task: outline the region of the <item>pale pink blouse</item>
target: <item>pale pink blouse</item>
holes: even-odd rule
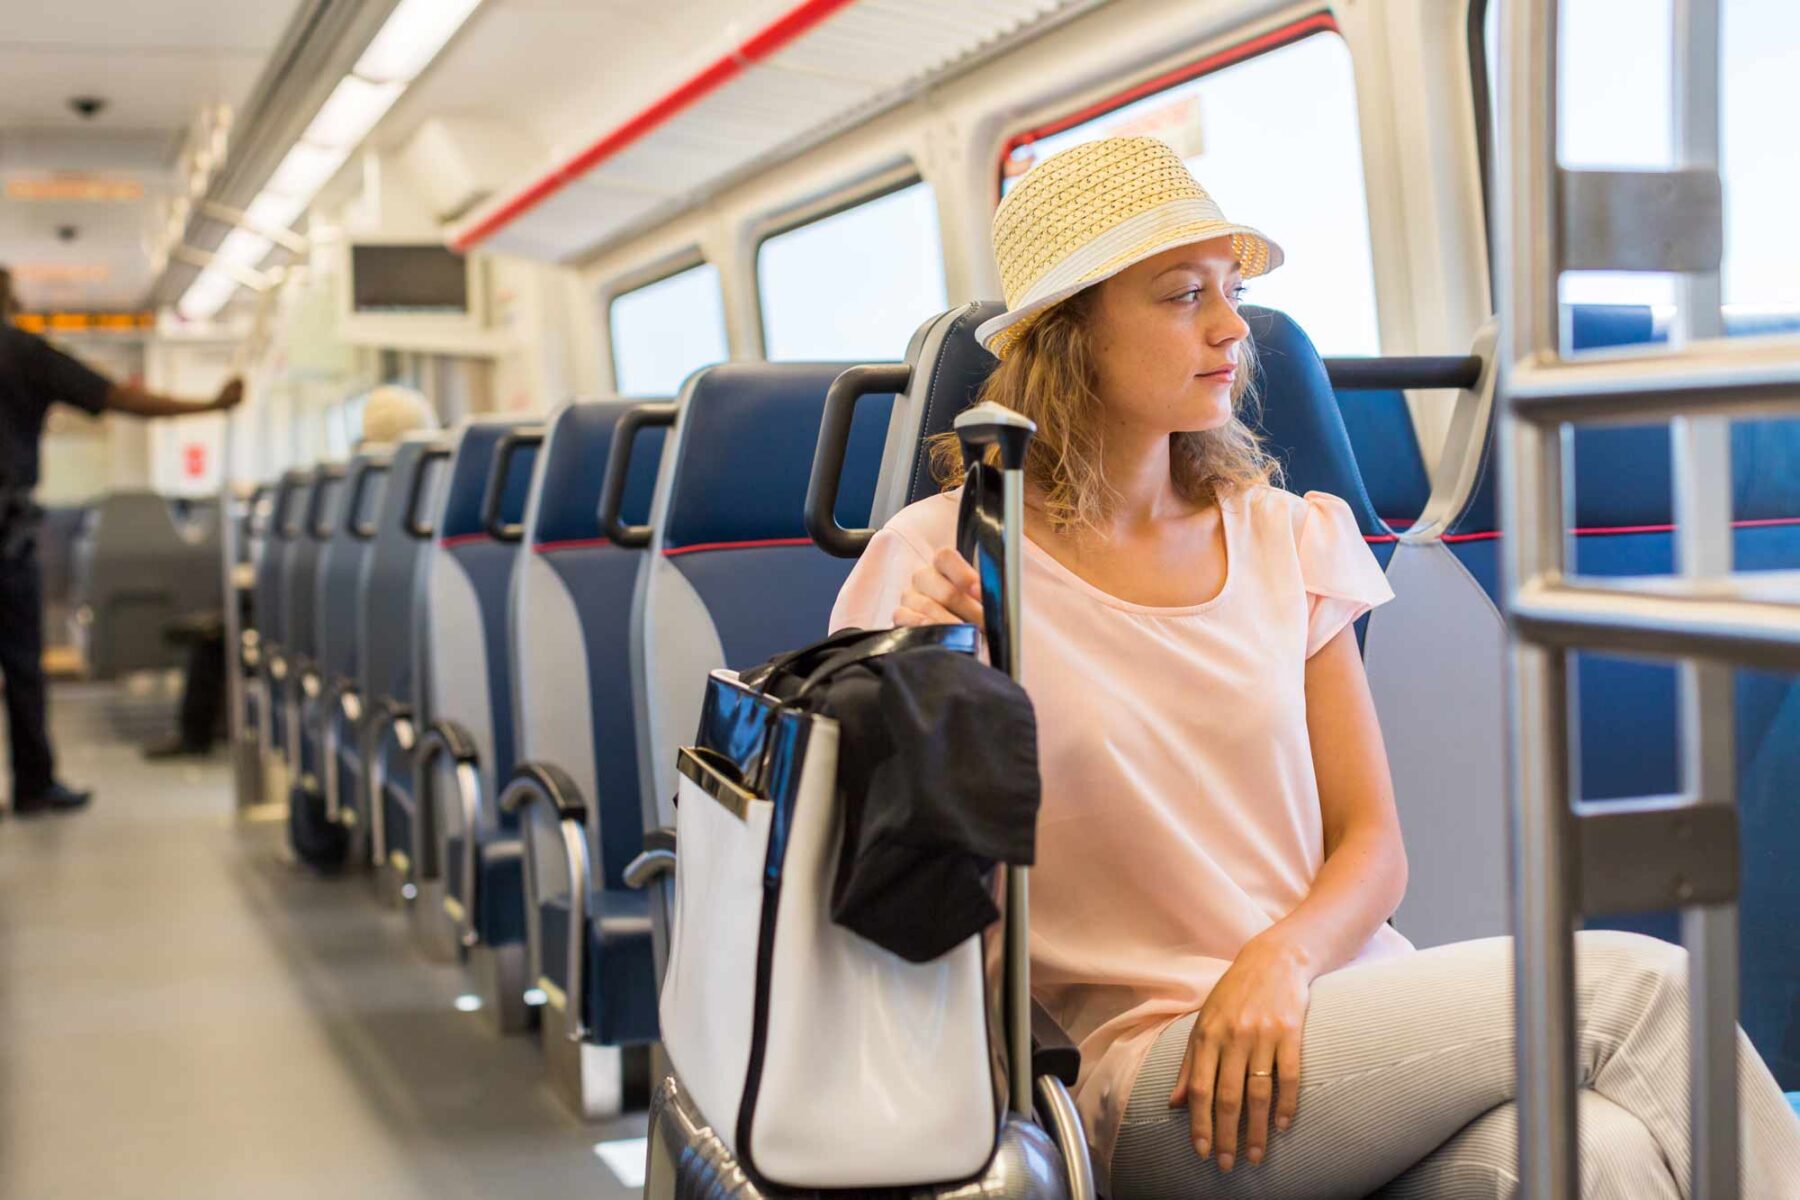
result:
[[[1083,1070],[1075,1095],[1104,1171],[1142,1059],[1168,1021],[1197,1009],[1244,944],[1303,901],[1323,861],[1322,817],[1306,719],[1304,661],[1363,613],[1393,596],[1346,503],[1327,493],[1294,494],[1259,485],[1222,502],[1228,563],[1226,583],[1213,599],[1187,607],[1150,607],[1119,600],[1081,579],[1027,539],[1023,571],[1023,681],[1036,709],[1043,790],[1031,900],[1032,992],[1080,1044]],[[938,495],[902,510],[878,533],[841,590],[831,626],[886,627],[911,576],[941,548],[954,545],[956,498]],[[1413,950],[1402,934],[1383,924],[1356,958],[1358,962]]]

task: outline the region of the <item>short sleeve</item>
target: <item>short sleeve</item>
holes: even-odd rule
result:
[[[1307,492],[1304,498],[1306,510],[1299,532],[1297,546],[1301,573],[1308,600],[1307,659],[1313,656],[1345,628],[1369,611],[1395,597],[1381,568],[1371,552],[1348,505],[1339,497],[1323,492]]]
[[[99,415],[104,409],[112,387],[111,382],[77,359],[57,349],[41,339],[33,336],[23,358],[28,378],[44,398],[44,402],[61,402],[81,409],[92,415]]]
[[[876,532],[840,590],[830,616],[830,633],[845,628],[880,629],[893,626],[893,614],[905,587],[928,559],[892,526]]]

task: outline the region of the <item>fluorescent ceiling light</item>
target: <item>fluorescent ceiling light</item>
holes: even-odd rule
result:
[[[266,192],[299,199],[306,204],[326,184],[348,158],[349,148],[327,148],[300,141],[292,147],[265,186]]]
[[[232,230],[221,243],[215,254],[217,259],[245,267],[255,267],[267,254],[272,247],[272,242],[267,238],[240,227]]]
[[[481,0],[401,0],[354,67],[355,74],[371,80],[406,83],[418,76],[466,20]]]
[[[302,136],[302,142],[348,151],[358,145],[405,89],[405,83],[375,83],[350,74],[340,81]]]
[[[304,211],[308,200],[302,197],[276,194],[266,191],[257,196],[245,211],[245,217],[250,223],[267,228],[290,229]]]
[[[238,286],[234,280],[220,270],[208,268],[201,273],[182,297],[177,309],[185,319],[197,321],[210,319],[226,304]]]

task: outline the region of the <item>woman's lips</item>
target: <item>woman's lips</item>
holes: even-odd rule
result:
[[[1217,382],[1232,382],[1235,378],[1236,371],[1235,367],[1226,367],[1215,371],[1203,373],[1196,377]]]

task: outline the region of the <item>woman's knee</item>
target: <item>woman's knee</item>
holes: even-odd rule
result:
[[[1688,955],[1685,947],[1656,938],[1636,933],[1612,930],[1585,930],[1575,935],[1577,973],[1590,969],[1652,977],[1685,986],[1688,972]]]

